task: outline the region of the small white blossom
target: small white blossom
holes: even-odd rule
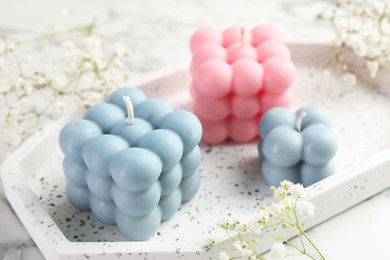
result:
[[[362,38],[355,35],[353,35],[349,37],[348,38],[345,43],[346,43],[346,45],[350,47],[357,56],[361,57],[365,57],[367,54],[368,47],[364,40]]]
[[[54,78],[52,83],[54,88],[57,89],[62,89],[67,86],[68,82],[68,78],[63,75],[61,75]]]
[[[246,257],[252,255],[254,253],[250,246],[251,245],[246,242],[242,241],[235,241],[233,245],[237,251],[242,255],[240,256],[244,256]]]
[[[124,56],[126,56],[130,54],[130,49],[126,47],[123,43],[119,42],[116,42],[113,47],[114,51],[117,55]]]
[[[296,203],[296,207],[297,213],[305,218],[314,216],[315,212],[315,207],[311,202],[305,201],[299,201]]]
[[[305,198],[306,196],[306,191],[303,186],[302,184],[296,184],[289,187],[288,192],[293,198]]]
[[[356,85],[357,81],[356,76],[354,74],[350,73],[345,73],[342,77],[342,82],[347,86],[352,86]]]
[[[380,67],[380,65],[378,61],[367,61],[366,64],[367,69],[369,70],[370,76],[371,78],[375,78]]]
[[[276,215],[280,215],[282,211],[282,209],[280,205],[275,203],[272,203],[270,206],[270,210],[272,214]]]
[[[271,259],[276,260],[284,260],[285,258],[285,248],[284,244],[279,241],[277,241],[272,245],[270,255]]]
[[[220,260],[229,260],[230,258],[226,252],[225,251],[221,251],[223,252],[220,252],[219,257]]]

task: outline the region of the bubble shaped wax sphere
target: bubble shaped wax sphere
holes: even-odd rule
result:
[[[127,109],[125,104],[123,101],[123,96],[129,96],[133,107],[137,106],[139,103],[147,99],[146,95],[140,90],[138,88],[130,87],[123,87],[125,88],[120,88],[111,93],[109,97],[107,102],[115,105],[121,108],[127,115]]]
[[[207,96],[217,98],[224,97],[230,92],[232,83],[232,78],[233,74],[232,69],[227,63],[218,59],[213,58],[205,62],[200,66],[197,69],[195,73],[195,83],[198,88],[200,92]]]
[[[256,119],[250,118],[232,118],[229,122],[229,131],[230,129],[229,135],[232,140],[239,142],[247,142],[253,139],[257,136],[258,131],[257,127],[258,123]]]
[[[255,61],[250,59],[240,59],[232,64],[233,74],[233,90],[237,95],[244,96],[248,96],[252,97],[252,96],[257,94],[262,87],[263,83],[263,77],[264,73],[263,69],[261,65]]]
[[[321,107],[314,105],[309,105],[298,109],[295,113],[297,117],[303,113],[307,114],[303,118],[301,124],[301,129],[303,130],[307,127],[311,125],[317,124],[321,124],[324,125],[329,128],[331,127],[331,121],[329,116]]]
[[[171,169],[167,171],[162,172],[161,177],[160,175],[159,181],[161,188],[161,196],[165,196],[171,193],[178,187],[181,182],[182,178],[182,170],[180,164],[177,164],[176,166]]]
[[[65,176],[69,182],[70,181],[73,184],[77,186],[84,187],[88,186],[87,185],[85,177],[87,169],[87,168],[84,162],[80,162],[72,160],[67,157],[65,157],[63,161],[63,169]]]
[[[221,45],[214,43],[210,42],[202,45],[198,48],[196,50],[193,54],[191,65],[190,70],[191,68],[191,73],[193,76],[198,67],[206,61],[212,58],[214,58],[219,59],[223,61],[227,61],[227,52]]]
[[[293,129],[295,128],[296,121],[296,117],[295,114],[288,109],[284,107],[274,107],[267,111],[262,117],[259,123],[259,128],[261,137],[264,138],[269,131],[279,126],[284,126],[282,125],[289,127]]]
[[[98,125],[88,120],[79,119],[71,121],[64,126],[61,131],[59,135],[59,144],[62,151],[67,157],[73,160],[78,161],[82,161],[81,152],[83,145],[93,138],[102,134],[102,132]]]
[[[126,140],[129,144],[131,146],[137,146],[142,137],[149,132],[153,130],[153,126],[149,123],[143,119],[139,118],[134,118],[133,123],[129,125],[128,119],[123,119],[116,123],[111,132],[113,134],[121,137]]]
[[[205,43],[214,42],[212,43],[222,44],[223,38],[222,33],[221,33],[217,30],[213,28],[209,28],[205,27],[197,30],[192,36],[190,40],[190,48],[193,53],[198,47],[199,47]]]
[[[126,191],[122,189],[116,184],[113,185],[112,190],[112,197],[116,205],[121,211],[130,216],[138,217],[147,214],[157,205],[160,199],[161,195],[161,189],[160,185],[157,181],[149,188],[139,192],[134,192],[136,193]]]
[[[262,171],[264,179],[267,185],[272,186],[278,187],[283,180],[287,180],[292,182],[295,183],[299,183],[300,181],[300,166],[301,165],[297,164],[291,167],[282,167],[274,165],[267,160],[264,160],[262,164]]]
[[[88,170],[86,174],[86,181],[90,192],[99,199],[104,200],[111,200],[111,189],[114,182],[113,181],[111,177],[100,177],[97,175],[93,173]]]
[[[149,150],[135,147],[136,148],[129,148],[118,153],[110,162],[109,167],[109,171],[112,177],[119,187],[130,192],[136,192],[141,191],[153,185],[160,176],[162,169],[162,163],[160,159],[156,154]]]
[[[295,79],[296,75],[296,69],[294,64],[288,59],[282,56],[274,56],[265,60],[263,64],[264,74],[264,87],[267,92],[272,93],[279,94],[284,92],[291,86]]]
[[[275,128],[268,133],[263,141],[262,150],[266,159],[276,166],[285,167],[289,167],[295,165],[302,159],[303,141],[302,136],[291,128],[285,126],[281,126]]]
[[[170,193],[169,195],[165,196],[160,199],[159,206],[161,210],[162,216],[162,220],[166,220],[172,217],[172,216],[180,207],[182,198],[181,197],[181,193],[179,189],[177,189]]]
[[[251,30],[236,26],[230,27],[223,31],[209,30],[201,42],[197,41],[196,51],[192,51],[193,55],[190,66],[192,79],[189,92],[192,100],[192,110],[199,118],[203,127],[202,140],[209,144],[217,144],[230,139],[236,142],[248,142],[258,137],[258,131],[252,127],[252,120],[257,121],[268,109],[278,106],[290,107],[292,100],[292,94],[291,87],[295,79],[295,66],[291,61],[290,51],[284,43],[280,32],[272,26],[266,25],[261,25]],[[237,126],[241,122],[245,123],[245,127]],[[211,37],[209,33],[214,33],[216,37]],[[250,126],[250,130],[245,130],[246,126]],[[219,41],[222,34],[223,42]]]
[[[120,120],[125,118],[125,114],[124,111],[117,106],[112,104],[106,103],[102,103],[91,107],[87,110],[84,116],[85,119],[95,122],[96,124],[100,126],[100,127],[104,133],[109,133],[112,129],[115,124]]]
[[[197,146],[201,139],[202,135],[202,128],[201,124],[199,120],[195,115],[188,111],[184,110],[177,110],[172,112],[165,116],[160,125],[160,128],[164,129],[168,129],[178,134],[183,142],[183,148],[185,154],[190,151],[196,146]]]
[[[180,185],[180,189],[182,197],[182,202],[185,202],[190,200],[196,193],[199,188],[200,184],[200,175],[198,174],[193,174],[188,177],[184,178],[183,179]]]
[[[320,166],[325,164],[333,158],[336,153],[337,149],[337,140],[335,134],[327,127],[324,125],[316,124],[308,127],[302,131],[303,141],[304,141],[303,156],[303,160],[311,165],[315,165]]]
[[[161,220],[161,212],[159,207],[155,207],[152,211],[147,214],[143,216],[137,217],[132,217],[127,215],[117,208],[114,211],[116,223],[119,230],[129,238],[133,240],[140,241],[149,239],[157,229],[159,227]]]
[[[158,127],[161,120],[169,113],[173,111],[172,107],[170,107],[167,103],[160,99],[149,99],[140,103],[134,108],[134,112],[136,116],[145,120],[150,123],[153,127],[157,128]]]
[[[186,177],[192,174],[196,171],[198,167],[201,162],[202,154],[201,156],[201,151],[198,145],[194,149],[187,153],[183,155],[183,156],[180,162],[182,171],[183,177]]]
[[[128,143],[122,138],[112,135],[104,135],[98,136],[93,139],[86,144],[85,145],[82,151],[82,156],[87,166],[91,171],[100,176],[105,177],[110,176],[108,170],[108,166],[110,161],[116,154],[125,149],[129,147]]]
[[[269,58],[278,55],[282,56],[288,59],[289,60],[291,59],[291,55],[290,51],[285,44],[273,39],[271,39],[261,43],[257,48],[257,57],[258,61],[262,63]]]
[[[115,220],[114,212],[116,207],[115,206],[114,202],[111,200],[108,201],[100,199],[91,194],[90,199],[91,210],[95,217],[101,222],[107,225],[113,225],[116,223]]]
[[[180,160],[183,154],[183,143],[179,135],[172,131],[164,129],[157,129],[145,135],[140,142],[139,147],[151,150],[159,156],[162,162],[162,168],[164,171],[170,169],[177,164]]]
[[[250,45],[251,41],[252,41],[252,37],[251,33],[246,30],[245,28],[237,26],[233,26],[228,28],[223,31],[223,45],[224,47],[228,47],[234,44],[241,43],[245,45]]]
[[[90,210],[90,193],[87,187],[81,187],[74,185],[70,182],[68,182],[66,188],[66,194],[69,201],[74,207],[78,209],[83,211],[87,211]]]
[[[251,33],[252,35],[252,45],[256,47],[257,46],[263,42],[272,39],[276,40],[279,42],[283,43],[284,41],[282,33],[274,26],[272,25],[263,24],[265,25],[260,25],[252,29]]]
[[[335,169],[335,166],[333,161],[329,161],[327,164],[319,166],[312,165],[305,163],[302,164],[301,169],[301,178],[300,182],[306,187],[311,185],[325,178],[330,176],[334,173]]]

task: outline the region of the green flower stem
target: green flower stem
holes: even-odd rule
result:
[[[301,232],[301,233],[305,238],[311,245],[320,256],[321,258],[321,260],[325,260],[326,258],[324,256],[313,242],[301,228],[302,227],[297,227]]]

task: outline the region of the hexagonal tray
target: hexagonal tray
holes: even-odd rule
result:
[[[203,159],[199,170],[202,176],[200,189],[194,199],[182,205],[181,209],[169,220],[162,223],[159,229],[148,241],[138,242],[130,242],[113,227],[100,224],[89,212],[80,212],[72,207],[66,199],[65,190],[65,179],[62,172],[61,165],[63,156],[58,147],[58,134],[62,126],[72,118],[81,117],[83,110],[77,110],[33,136],[2,163],[1,174],[6,195],[10,203],[35,242],[47,259],[148,259],[170,259],[174,258],[191,259],[207,259],[216,257],[215,250],[205,250],[206,239],[211,236],[222,242],[225,237],[215,228],[218,220],[230,214],[239,214],[246,215],[255,211],[260,203],[269,203],[272,199],[260,173],[256,141],[245,144],[229,142],[220,145],[210,146],[202,144]],[[293,88],[295,96],[293,109],[311,103],[315,103],[324,107],[332,117],[333,128],[339,138],[339,149],[336,159],[336,174],[307,188],[310,198],[317,207],[316,216],[306,223],[306,229],[331,217],[390,186],[390,174],[385,173],[390,166],[390,98],[367,85],[362,84],[352,87],[342,85],[339,78],[333,75],[324,78],[321,73],[323,65],[328,58],[328,48],[323,45],[290,45],[294,60],[298,69],[298,76]],[[188,108],[190,103],[188,89],[190,77],[187,71],[180,71],[138,86],[150,97],[157,97],[165,99],[175,107]],[[261,250],[266,250],[269,245],[265,245]]]

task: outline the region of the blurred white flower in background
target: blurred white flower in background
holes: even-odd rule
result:
[[[54,24],[49,32],[26,40],[18,40],[12,39],[7,35],[2,35],[0,42],[0,104],[7,109],[3,109],[1,113],[2,133],[0,141],[7,146],[16,147],[27,137],[40,127],[43,118],[56,118],[61,114],[67,112],[71,106],[68,102],[72,101],[76,104],[81,104],[87,107],[103,101],[107,95],[117,88],[126,85],[130,72],[124,59],[130,55],[130,49],[120,42],[101,35],[96,32],[96,23],[92,23],[75,27],[68,27],[67,22],[68,14],[66,10],[60,10],[60,23]],[[55,50],[59,55],[48,61],[43,68],[37,68],[37,63],[34,63],[30,53],[22,53],[35,49],[33,54],[45,56],[46,52]],[[34,105],[29,100],[37,99],[41,101],[38,105]]]
[[[342,78],[342,82],[349,86],[355,85],[358,81],[351,74],[357,75],[354,69],[360,64],[367,70],[369,78],[375,79],[381,70],[390,69],[390,9],[389,2],[382,0],[336,0],[331,2],[327,8],[317,17],[330,23],[333,29],[335,36],[330,45],[334,48],[334,56],[331,62],[333,68],[337,73],[341,72],[345,74]],[[359,61],[350,57],[347,53],[352,53],[362,60]]]

